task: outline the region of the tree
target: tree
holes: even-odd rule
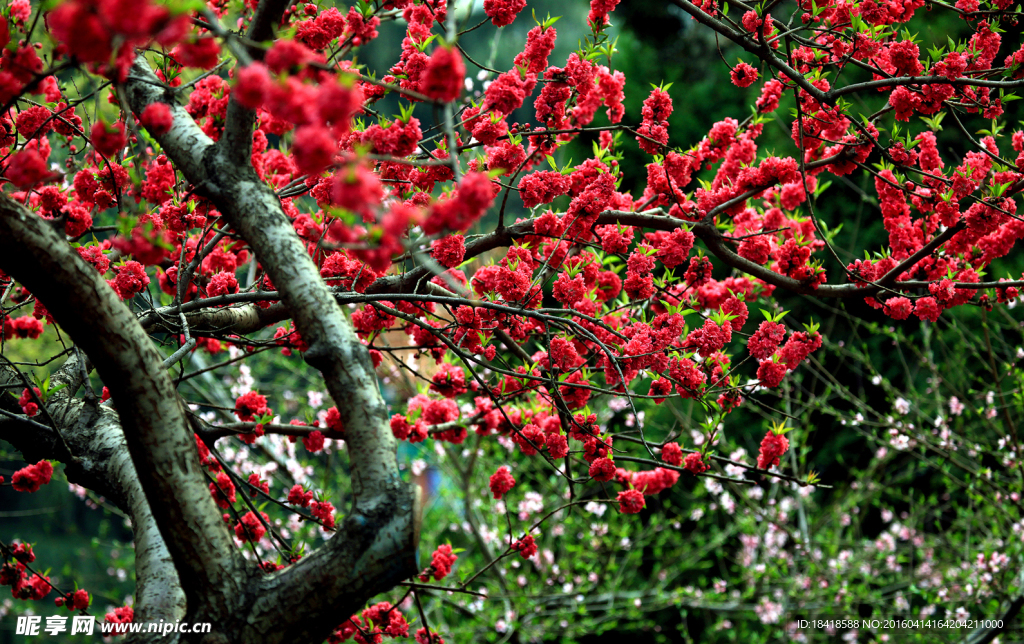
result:
[[[1000,26],[1020,17],[1007,3],[932,3],[961,19],[971,35],[959,41],[936,38],[923,61],[920,41],[900,26],[928,23],[920,2],[799,3],[785,18],[782,6],[671,0],[701,28],[733,44],[730,78],[738,88],[761,87],[748,117],[723,117],[700,141],[669,147],[674,87],[647,90],[639,121],[625,110],[626,77],[615,69],[609,17],[617,2],[591,1],[586,37],[560,68],[549,63],[556,39],[555,18],[538,22],[505,72],[478,63],[459,43],[470,33],[526,20],[523,0],[486,0],[479,24],[468,9],[439,0],[360,3],[347,11],[279,0],[194,4],[69,0],[49,8],[17,0],[4,10],[0,72],[4,153],[0,221],[4,347],[0,433],[29,463],[12,476],[13,489],[29,494],[50,480],[57,460],[71,482],[101,494],[130,517],[135,545],[136,602],[107,620],[210,622],[214,634],[177,634],[181,642],[275,642],[367,641],[410,634],[403,611],[372,599],[398,586],[417,599],[447,576],[459,552],[434,542],[429,566],[419,563],[422,493],[400,470],[395,443],[461,445],[474,432],[464,489],[489,489],[495,500],[549,476],[557,505],[545,516],[504,526],[500,548],[457,591],[503,558],[535,558],[540,525],[598,502],[632,515],[685,475],[746,485],[768,480],[815,487],[815,472],[781,462],[790,448],[788,415],[769,401],[824,342],[814,321],[785,319],[779,294],[794,293],[829,302],[864,302],[894,320],[936,321],[946,308],[999,306],[1016,298],[1020,280],[983,281],[1023,234],[1014,199],[1023,186],[1024,134],[1006,135],[1005,105],[1016,98],[1024,49],[1003,46]],[[182,383],[281,347],[275,370],[313,368],[335,404],[321,416],[283,422],[266,396],[242,384],[227,406]],[[327,490],[295,484],[285,493],[224,455],[226,442],[263,449],[267,459],[299,438],[315,463],[327,440],[343,445],[349,503],[338,520]],[[829,180],[861,173],[873,182],[888,248],[850,263],[838,259],[841,222],[829,221]],[[17,597],[87,610],[89,595],[51,586],[24,545],[3,543],[3,581]],[[730,414],[740,406],[764,407],[775,415],[753,464],[713,453]],[[686,421],[701,429],[702,443],[684,449],[675,432],[656,440],[645,431],[640,411],[671,399],[693,401]],[[398,60],[379,80],[355,61],[387,21],[407,25]],[[59,327],[62,366],[37,381],[10,349],[40,338],[48,326]],[[315,550],[282,534],[285,520],[296,516],[332,537]],[[607,432],[597,417],[609,396],[622,401],[633,420],[629,431]],[[618,168],[635,143],[645,156],[646,181],[629,191]],[[472,467],[482,443],[513,447],[506,463],[482,475]],[[772,117],[786,127],[791,154],[767,152],[756,143]],[[937,135],[945,124],[969,150],[958,165],[941,157]],[[495,76],[477,101],[464,93],[467,63]],[[384,393],[388,369],[424,383],[401,399]],[[574,164],[558,148],[591,141],[585,161]],[[227,346],[234,354],[216,365],[186,369]],[[437,640],[421,608],[417,641]],[[977,141],[975,115],[992,121]],[[768,319],[747,323],[754,302]]]

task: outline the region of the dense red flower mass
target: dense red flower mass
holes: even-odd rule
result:
[[[509,25],[514,21],[518,13],[522,11],[526,6],[526,0],[484,0],[484,10],[494,25],[500,27]]]
[[[259,416],[268,412],[267,402],[267,398],[253,391],[250,391],[238,397],[235,407],[235,413],[240,420],[245,421],[251,421],[255,416]]]
[[[37,386],[30,389],[24,389],[18,400],[18,404],[25,415],[30,417],[36,415],[39,410],[39,406],[36,401],[40,400],[41,392]]]
[[[522,538],[513,543],[512,549],[518,551],[521,556],[525,559],[529,559],[537,554],[538,550],[535,540],[532,535],[527,534]]]
[[[253,556],[252,577],[281,581],[328,536],[346,543],[353,563],[324,577],[359,576],[341,613],[321,640],[373,644],[409,635],[409,619],[423,620],[415,641],[436,644],[440,610],[412,611],[428,595],[421,586],[446,579],[469,541],[459,572],[502,575],[502,600],[537,594],[528,572],[568,597],[600,587],[571,557],[640,553],[599,517],[614,499],[623,515],[674,507],[680,494],[714,497],[688,516],[736,510],[736,491],[716,488],[719,466],[737,483],[743,470],[813,487],[803,445],[784,462],[791,438],[769,430],[752,465],[745,410],[771,416],[808,391],[803,373],[829,370],[814,358],[827,345],[850,352],[833,319],[819,327],[805,308],[781,309],[795,296],[826,301],[892,339],[919,332],[944,344],[947,325],[965,310],[987,322],[1018,304],[1022,279],[1008,271],[1024,231],[1017,204],[1024,191],[1024,136],[1012,91],[1024,78],[1024,54],[1011,3],[805,0],[733,12],[721,2],[675,3],[692,27],[723,38],[716,64],[738,89],[694,115],[694,87],[652,78],[624,46],[636,32],[631,16],[616,16],[619,0],[582,1],[575,25],[531,11],[526,0],[387,0],[347,4],[213,0],[206,7],[151,0],[10,0],[0,21],[0,243],[0,323],[3,339],[5,419],[68,439],[59,454],[30,451],[9,482],[19,492],[36,492],[53,478],[52,460],[66,456],[73,488],[96,477],[79,443],[86,431],[120,436],[176,567],[197,560],[193,548],[230,544]],[[1010,396],[942,399],[929,437],[899,397],[874,459],[933,439],[957,458],[973,450],[959,424],[978,413],[985,427],[1003,422]],[[766,498],[757,543],[740,540],[743,574],[801,564],[808,550],[779,540],[791,506]],[[1,580],[19,600],[40,600],[54,590],[31,567],[34,551],[2,542]],[[939,581],[975,592],[941,598],[950,605],[983,606],[981,593],[1004,593],[999,561],[1015,540],[1004,535],[973,578]],[[881,562],[851,563],[840,553],[827,571],[898,570],[902,552],[924,537],[903,525],[884,533]],[[496,605],[462,579],[447,608],[480,617]],[[523,629],[527,613],[509,605],[484,638],[538,639]],[[1020,451],[1009,431],[987,471],[1012,468]],[[916,589],[938,587],[925,549],[913,556]],[[1020,356],[995,343],[989,370],[1013,374]],[[407,602],[361,596],[412,577]],[[90,593],[66,588],[55,601],[74,611],[89,606]],[[436,547],[426,568],[410,564],[419,535]],[[773,596],[757,606],[763,624],[785,623]],[[805,571],[791,579],[805,590],[837,587]],[[422,526],[450,504],[465,515],[443,526]],[[958,27],[947,40],[926,15],[944,12]],[[171,538],[167,518],[184,518],[192,540]],[[134,610],[122,606],[106,616],[110,623],[131,623]],[[481,497],[439,504],[452,489]],[[682,408],[689,416],[679,429],[664,426]],[[76,409],[91,415],[60,432]],[[858,418],[848,426],[878,428],[878,419]],[[853,581],[832,600],[848,605]],[[743,503],[765,499],[752,486]],[[616,531],[641,519],[620,516]],[[844,200],[858,198],[856,220]],[[283,603],[297,614],[306,602]]]
[[[110,157],[115,155],[125,147],[127,141],[124,128],[124,124],[120,121],[110,124],[99,121],[93,127],[91,131],[91,137],[92,143],[98,153],[106,157]]]
[[[296,483],[289,491],[287,499],[288,503],[302,507],[308,507],[313,498],[313,492],[311,491],[304,490],[302,486]]]
[[[756,69],[747,63],[741,62],[732,69],[731,74],[731,79],[733,83],[739,87],[744,88],[748,87],[758,80],[759,75]]]
[[[116,607],[112,612],[105,614],[105,623],[114,624],[115,628],[114,632],[120,633],[127,632],[127,626],[117,626],[131,624],[134,620],[134,611],[132,607],[128,606]]]
[[[598,458],[591,462],[589,470],[589,474],[595,481],[608,481],[612,479],[615,473],[615,465],[609,458]]]
[[[61,597],[55,598],[55,605],[59,607],[63,606],[73,612],[85,609],[89,607],[91,600],[89,593],[83,589],[79,589],[71,593],[68,598]]]
[[[465,256],[466,249],[463,235],[451,235],[432,242],[432,253],[436,261],[443,266],[449,268],[453,268],[461,264]]]
[[[11,157],[6,167],[4,174],[14,185],[20,188],[29,188],[54,176],[48,166],[45,158],[33,149],[29,148],[18,152]]]
[[[776,322],[766,321],[761,323],[756,332],[752,335],[748,341],[747,346],[751,356],[758,360],[764,360],[770,357],[777,349],[785,335],[785,326]]]
[[[258,542],[263,537],[266,532],[266,528],[254,512],[250,511],[241,517],[234,529],[236,537],[243,542]],[[268,520],[267,516],[263,514],[264,521]]]
[[[679,467],[683,461],[683,453],[681,448],[678,443],[672,442],[665,444],[662,449],[662,458],[665,462]]]
[[[216,481],[209,484],[210,493],[213,497],[221,509],[227,509],[230,505],[236,501],[236,489],[233,482],[227,473],[223,472],[218,472]]]
[[[770,359],[759,361],[757,372],[757,377],[761,385],[770,388],[778,387],[787,371],[785,365]]]

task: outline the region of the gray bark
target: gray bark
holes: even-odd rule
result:
[[[138,478],[160,532],[175,563],[191,613],[200,610],[214,615],[226,613],[241,584],[242,560],[208,490],[195,451],[193,436],[180,407],[174,385],[161,365],[162,357],[136,320],[94,268],[78,255],[50,224],[5,195],[0,195],[0,266],[38,297],[65,331],[88,356],[111,393]]]
[[[236,612],[225,627],[238,641],[269,642],[319,641],[369,598],[417,572],[419,502],[412,486],[403,482],[398,470],[393,437],[367,349],[362,345],[291,225],[274,191],[259,179],[248,160],[252,124],[245,110],[230,108],[223,139],[215,145],[180,108],[172,105],[176,125],[159,143],[181,173],[216,205],[226,221],[245,239],[268,274],[308,348],[303,358],[323,374],[325,383],[339,411],[344,428],[351,469],[352,507],[335,537],[315,553],[287,569],[245,588],[247,611]],[[153,83],[158,82],[143,56],[134,65],[125,90],[131,110],[137,114],[154,101],[168,102],[168,95]]]
[[[170,554],[161,536],[138,477],[116,412],[110,408],[74,398],[73,393],[82,379],[78,359],[73,357],[50,381],[68,383],[68,387],[53,395],[46,404],[50,417],[54,420],[60,435],[25,431],[23,423],[12,419],[0,420],[0,438],[12,444],[30,461],[52,459],[64,461],[67,480],[100,494],[130,517],[134,536],[136,579],[135,619],[142,622],[173,621],[184,619],[186,603]],[[17,383],[21,378],[7,367],[0,371],[0,384]]]

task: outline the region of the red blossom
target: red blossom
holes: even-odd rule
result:
[[[202,69],[211,69],[219,63],[220,45],[214,37],[205,37],[179,44],[172,52],[172,56],[185,67],[194,67]]]
[[[462,262],[464,258],[466,250],[464,242],[464,237],[461,235],[451,235],[432,242],[432,254],[434,258],[438,263],[447,268],[453,268],[459,266]]]
[[[694,452],[686,455],[685,459],[683,459],[683,467],[694,475],[698,475],[709,469],[709,465],[705,464],[700,453]]]
[[[670,442],[662,446],[662,460],[672,465],[679,466],[683,463],[683,453],[681,448],[678,443]]]
[[[627,514],[635,514],[640,512],[645,506],[645,497],[641,492],[635,489],[619,491],[617,498],[620,505],[620,512]]]
[[[145,109],[139,117],[139,121],[145,129],[150,130],[154,136],[162,136],[170,131],[173,124],[174,126],[174,117],[171,113],[171,110],[167,103],[157,102],[147,104]]]
[[[21,492],[33,493],[39,490],[41,486],[49,483],[53,473],[53,465],[48,461],[43,460],[34,464],[18,470],[14,473],[11,479],[14,490]]]
[[[511,545],[512,549],[519,552],[524,559],[529,559],[537,554],[538,550],[534,537],[528,534]]]
[[[778,387],[787,371],[785,365],[770,359],[760,360],[757,372],[757,377],[761,385],[770,388]]]
[[[731,70],[730,76],[733,84],[739,87],[744,88],[748,87],[758,80],[759,77],[758,70],[747,63],[741,62]]]
[[[119,121],[112,124],[108,124],[102,121],[97,121],[92,128],[91,133],[91,141],[95,149],[102,155],[106,157],[113,157],[125,147],[127,142],[123,123]]]
[[[325,438],[322,432],[318,430],[314,430],[308,435],[302,438],[302,443],[307,450],[314,453],[321,451],[324,447]]]
[[[234,528],[236,537],[242,542],[251,542],[255,543],[261,540],[266,532],[263,522],[256,516],[254,512],[250,511],[243,515]],[[265,513],[261,513],[264,521],[269,521],[269,517]]]
[[[588,474],[595,480],[603,482],[611,480],[615,473],[615,465],[609,458],[596,458],[590,465]]]
[[[515,480],[506,466],[500,466],[497,470],[490,478],[489,487],[495,499],[500,499],[511,490],[515,484]]]
[[[432,575],[435,580],[439,581],[451,573],[452,566],[459,557],[453,553],[452,545],[447,544],[441,544],[434,552],[431,557],[431,565],[429,569],[420,575],[421,581],[428,581]]]
[[[779,465],[780,457],[789,449],[789,440],[782,434],[777,434],[770,430],[765,436],[761,442],[757,465],[758,469],[769,469],[770,467]]]
[[[104,619],[106,623],[115,625],[112,632],[120,634],[127,633],[128,629],[127,625],[133,623],[134,619],[134,612],[132,607],[128,606],[116,607],[112,612],[106,614]]]
[[[421,77],[420,92],[433,100],[444,103],[451,102],[457,100],[463,88],[466,70],[460,53],[455,48],[442,45],[436,48],[431,56]]]
[[[39,153],[36,149],[27,148],[18,152],[11,157],[3,171],[4,176],[8,179],[18,188],[23,189],[29,188],[58,176],[50,170],[46,160]]]
[[[483,7],[486,14],[491,20],[492,24],[498,27],[502,27],[512,24],[516,17],[526,6],[526,0],[484,0]]]

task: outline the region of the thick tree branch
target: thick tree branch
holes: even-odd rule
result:
[[[137,321],[95,269],[78,255],[45,221],[5,195],[0,195],[0,266],[38,297],[79,347],[86,352],[113,396],[130,452],[147,498],[157,501],[150,507],[179,573],[191,609],[214,615],[228,612],[228,602],[239,591],[236,576],[243,566],[201,474],[192,434],[178,405],[172,382],[161,365],[161,357]]]
[[[403,482],[399,474],[387,407],[382,400],[367,349],[363,346],[323,280],[272,189],[261,181],[249,163],[249,146],[240,152],[227,137],[212,145],[190,118],[175,118],[175,128],[191,130],[191,136],[158,137],[164,152],[217,206],[228,223],[247,241],[277,289],[308,349],[304,354],[305,360],[320,371],[339,411],[350,461],[353,507],[336,537],[314,555],[270,579],[247,617],[238,616],[231,628],[243,630],[254,641],[312,641],[323,638],[349,615],[317,610],[327,605],[358,605],[376,593],[417,572],[418,509],[413,487]],[[148,82],[130,81],[126,88],[131,110],[138,115],[151,103],[163,98]],[[132,77],[152,81],[156,78],[142,56],[133,64]],[[202,167],[196,167],[195,158],[202,158]],[[271,621],[276,628],[263,630]]]
[[[291,3],[291,0],[260,0],[246,34],[249,39],[255,42],[261,42],[273,38],[273,28],[281,19],[285,11]]]
[[[240,105],[233,94],[229,99],[221,147],[235,165],[244,165],[248,163],[252,145],[252,133],[256,115],[256,111]],[[291,0],[260,0],[246,35],[249,41],[257,43],[270,39],[273,35],[274,26],[280,21]],[[256,46],[247,46],[245,50],[254,59],[261,59],[264,52],[263,48]],[[240,67],[248,63],[239,60]]]
[[[61,394],[74,388],[73,381],[69,386],[49,398],[46,403],[50,416],[54,419],[61,436],[24,431],[22,424],[10,419],[0,421],[0,437],[18,449],[29,463],[47,459],[65,462],[65,474],[68,480],[102,495],[131,518],[134,537],[136,574],[135,619],[140,622],[173,621],[184,619],[186,603],[170,554],[161,536],[132,461],[116,412],[111,408]],[[52,380],[80,379],[81,369],[77,357],[73,357],[54,375]],[[10,380],[1,371],[0,380]]]

